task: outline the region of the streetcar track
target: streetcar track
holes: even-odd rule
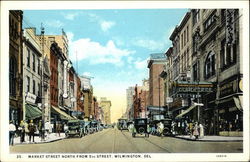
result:
[[[116,135],[116,130],[115,128],[114,136],[114,140],[112,148],[112,153],[114,153],[115,147]]]
[[[132,142],[130,138],[128,137],[121,131],[122,135],[127,139],[132,146],[134,146],[135,149],[139,152],[141,152],[136,145]]]
[[[95,144],[103,138],[98,138],[95,140],[96,141],[91,143],[88,145],[84,147],[87,148],[87,149],[91,147],[89,146],[91,146]],[[109,128],[107,131],[102,134],[102,137],[105,133],[106,134],[111,131],[110,130]]]
[[[150,143],[159,148],[164,150],[168,153],[172,153],[170,151],[156,144],[149,140],[145,138],[144,138],[146,141]]]
[[[161,149],[167,152],[168,153],[172,153],[170,151],[162,147],[155,143],[154,143],[146,138],[143,138],[144,140],[148,142]],[[131,142],[129,138],[122,132],[123,135]],[[138,149],[136,146],[137,150],[138,150]]]

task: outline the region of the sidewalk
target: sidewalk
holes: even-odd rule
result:
[[[186,140],[195,141],[211,142],[241,142],[243,141],[243,137],[237,137],[221,136],[205,136],[202,138],[198,138],[196,141],[194,137],[190,138],[190,136],[188,135],[178,135],[174,137],[177,138],[178,138]]]
[[[25,142],[21,143],[20,141],[20,137],[15,137],[14,140],[14,145],[29,144],[36,144],[43,143],[47,143],[63,139],[65,138],[65,133],[60,133],[60,138],[57,133],[51,133],[48,138],[46,136],[45,141],[41,141],[41,138],[39,136],[35,136],[34,138],[34,142],[29,143],[29,136],[25,136]]]

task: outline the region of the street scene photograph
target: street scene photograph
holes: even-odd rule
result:
[[[9,47],[8,62],[8,120],[8,149],[10,154],[18,154],[17,158],[22,158],[22,154],[32,155],[36,153],[54,155],[49,153],[63,154],[68,153],[87,153],[102,153],[110,156],[114,153],[141,153],[219,153],[223,156],[228,153],[244,153],[243,141],[245,126],[243,130],[245,108],[243,108],[243,79],[245,75],[243,65],[243,21],[244,13],[242,8],[206,8],[202,8],[116,9],[19,9],[9,10],[8,15]]]

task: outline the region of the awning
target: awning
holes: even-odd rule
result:
[[[180,114],[176,116],[176,118],[180,118],[184,115],[188,113],[190,111],[198,105],[193,105],[186,110]]]
[[[52,110],[51,108],[52,112],[53,112],[61,116],[59,117],[64,120],[69,120],[74,119],[72,117],[63,111],[58,108],[54,106],[51,106]]]
[[[233,97],[236,107],[241,111],[243,110],[240,99],[237,97]]]
[[[25,116],[27,120],[32,120],[38,118],[42,116],[42,112],[41,111],[38,107],[28,104],[26,104],[25,107],[26,108],[25,111]]]
[[[166,109],[162,107],[152,106],[148,106],[147,109],[149,111],[166,111]]]

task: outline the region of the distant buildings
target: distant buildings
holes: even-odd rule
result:
[[[111,124],[111,105],[112,107],[111,102],[109,99],[108,101],[106,97],[101,97],[100,102],[100,107],[102,108],[104,116],[104,124]]]
[[[150,55],[150,59],[148,60],[149,76],[149,106],[151,107],[148,107],[149,111],[149,116],[150,118],[155,120],[158,119],[163,119],[164,117],[164,115],[162,111],[164,104],[164,84],[163,80],[160,76],[161,73],[166,65],[166,56],[162,53],[158,53],[156,54],[152,54]]]

